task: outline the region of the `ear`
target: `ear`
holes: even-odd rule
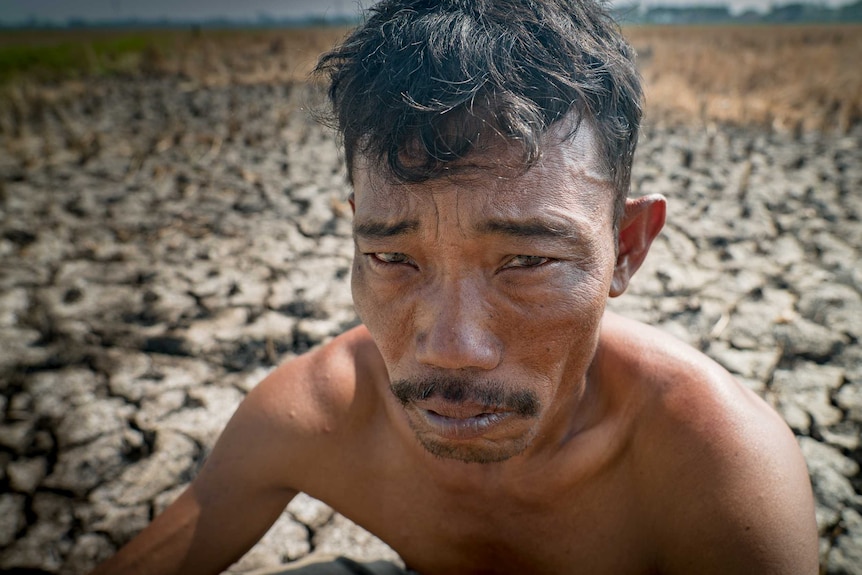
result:
[[[348,201],[351,207],[352,212],[355,216],[355,196],[354,192],[351,192],[348,198]]]
[[[662,195],[655,194],[634,199],[626,199],[624,214],[620,223],[618,242],[618,253],[609,293],[610,297],[617,297],[625,291],[631,278],[643,263],[652,242],[658,235],[664,225],[666,214],[666,200]]]

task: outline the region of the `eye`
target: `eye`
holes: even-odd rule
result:
[[[374,259],[380,262],[388,264],[407,264],[411,263],[409,256],[400,252],[377,252],[368,254]]]
[[[550,258],[541,256],[523,255],[517,255],[510,259],[503,267],[503,269],[512,268],[523,268],[538,267],[552,260]]]

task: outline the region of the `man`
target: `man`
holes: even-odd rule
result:
[[[664,223],[666,201],[660,196],[626,199],[640,118],[641,92],[631,53],[612,21],[590,0],[385,0],[374,8],[369,19],[317,67],[330,78],[330,93],[353,187],[355,254],[351,287],[362,325],[274,371],[243,401],[190,489],[98,573],[218,573],[250,549],[300,490],[324,501],[392,545],[410,568],[424,574],[475,573],[816,573],[817,535],[807,470],[791,432],[768,406],[705,356],[657,330],[605,312],[606,298],[621,295]]]

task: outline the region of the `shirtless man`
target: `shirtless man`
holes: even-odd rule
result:
[[[355,254],[351,285],[361,324],[322,347],[279,367],[248,395],[228,425],[198,477],[181,497],[97,573],[219,573],[252,547],[300,490],[320,499],[390,544],[411,568],[425,575],[469,573],[604,574],[816,574],[818,543],[809,477],[793,435],[775,412],[712,360],[660,331],[605,311],[606,298],[621,295],[664,223],[666,201],[658,195],[626,200],[640,116],[641,92],[630,50],[611,21],[592,0],[384,0],[358,30],[317,66],[331,81],[330,93],[353,187]]]

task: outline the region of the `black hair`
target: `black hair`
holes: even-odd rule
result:
[[[333,122],[341,135],[350,179],[357,154],[386,167],[391,175],[403,182],[422,182],[447,172],[479,144],[479,134],[491,130],[522,146],[524,170],[540,158],[542,137],[552,125],[566,117],[574,118],[574,131],[583,120],[592,123],[604,168],[616,188],[615,214],[619,219],[630,184],[631,170],[642,110],[642,91],[633,52],[603,4],[590,0],[383,0],[371,8],[365,20],[343,43],[322,56],[314,72],[328,76]]]

